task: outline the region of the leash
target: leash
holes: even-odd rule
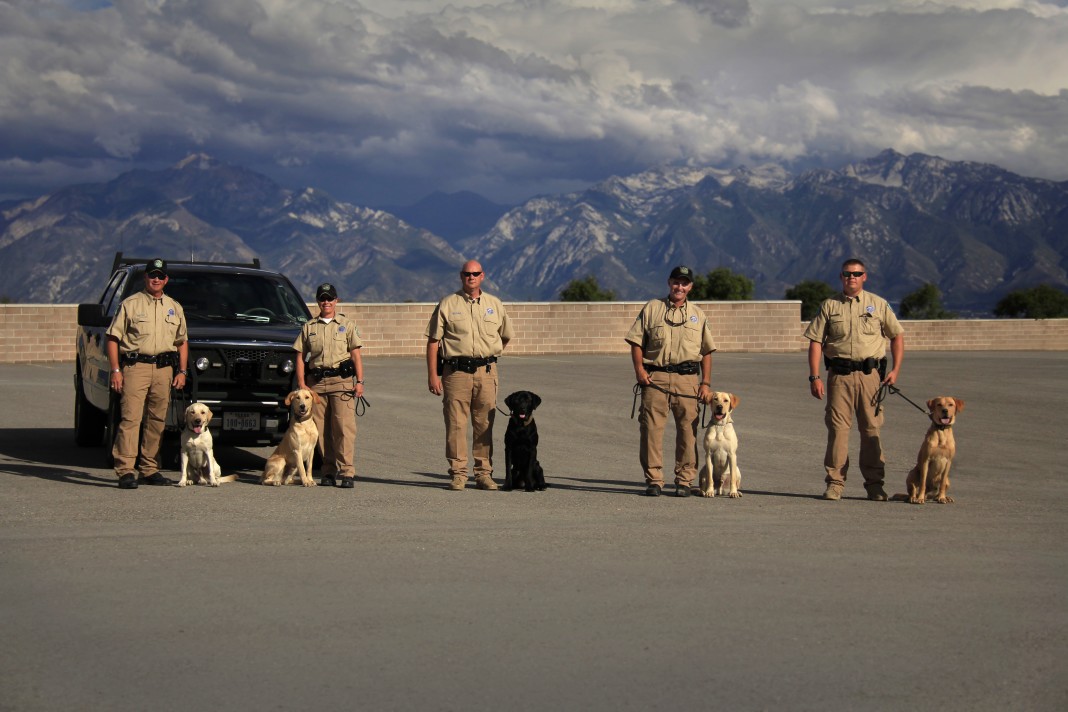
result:
[[[928,411],[914,402],[902,393],[896,386],[888,384],[882,384],[872,402],[876,406],[875,415],[878,416],[881,410],[883,402],[888,394],[895,394],[900,396],[915,407],[926,416],[930,414]]]
[[[319,392],[318,395],[339,395],[342,400],[349,400],[356,399],[355,412],[357,417],[362,417],[370,406],[369,402],[362,395],[358,396],[351,390],[342,389],[340,390]]]
[[[671,397],[686,398],[697,400],[701,403],[701,414],[700,418],[702,427],[706,427],[705,418],[707,411],[707,404],[700,402],[699,396],[677,393],[665,389],[651,382],[647,385]],[[638,401],[644,387],[642,383],[636,383],[632,390],[633,395],[632,406],[631,419],[634,419],[637,407]]]

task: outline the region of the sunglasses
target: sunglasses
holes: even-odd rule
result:
[[[464,278],[470,277],[476,277],[482,275],[482,271],[462,271],[461,273]]]
[[[317,301],[321,303],[322,302],[331,302],[336,300],[338,298],[324,295],[317,296]]]
[[[862,271],[841,271],[841,278],[847,278],[851,277],[858,278],[864,275],[866,273]]]
[[[163,273],[159,272],[152,272],[147,275],[149,279],[163,280],[167,279],[167,275]]]

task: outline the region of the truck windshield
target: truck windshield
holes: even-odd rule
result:
[[[209,273],[184,273],[172,271],[165,292],[181,304],[188,320],[233,321],[241,322],[303,324],[310,318],[307,308],[287,281],[264,275]]]

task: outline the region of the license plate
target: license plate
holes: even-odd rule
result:
[[[244,412],[236,411],[223,413],[223,430],[255,431],[260,429],[260,414],[256,412]]]

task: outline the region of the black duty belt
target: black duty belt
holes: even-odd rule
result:
[[[858,371],[863,371],[865,375],[870,374],[874,369],[884,374],[887,361],[885,357],[880,359],[872,357],[859,361],[855,361],[842,358],[824,358],[826,369],[838,375],[846,375]]]
[[[355,375],[355,368],[351,360],[346,360],[339,364],[333,368],[327,368],[317,367],[309,370],[308,374],[315,379],[319,380],[323,378],[339,376],[346,378]]]
[[[661,372],[676,373],[682,375],[693,375],[699,373],[700,369],[700,363],[696,361],[688,361],[677,364],[673,364],[665,366],[659,366],[645,365],[644,367],[647,372]]]
[[[489,365],[498,361],[496,356],[482,358],[460,357],[445,358],[441,361],[445,366],[449,366],[456,370],[459,370],[471,374],[475,373],[480,368],[485,367],[489,371]]]
[[[132,365],[136,363],[154,364],[157,368],[170,367],[177,368],[179,362],[177,352],[172,351],[154,355],[150,355],[133,352],[123,353],[120,357],[120,364],[124,366]]]

